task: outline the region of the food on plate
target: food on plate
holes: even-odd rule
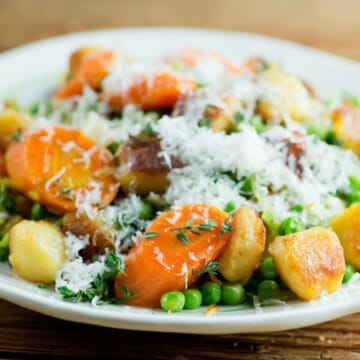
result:
[[[62,83],[50,97],[20,107],[15,100],[6,100],[0,121],[0,261],[7,261],[17,276],[43,287],[48,286],[68,301],[159,308],[167,312],[202,311],[208,315],[223,311],[222,305],[234,307],[230,311],[277,304],[296,299],[311,301],[354,286],[360,270],[358,235],[360,203],[359,101],[353,96],[334,96],[331,100],[322,98],[306,80],[289,73],[277,64],[255,56],[246,61],[227,58],[220,53],[191,49],[153,59],[136,59],[99,46],[83,46],[70,56],[69,67]]]
[[[330,293],[337,291],[342,282],[345,270],[345,262],[342,248],[339,240],[334,232],[328,229],[317,227],[287,235],[276,237],[269,247],[269,251],[274,261],[275,267],[281,278],[292,291],[300,298],[307,301],[318,299],[323,291]]]
[[[236,281],[242,284],[246,284],[253,274],[259,267],[265,251],[266,231],[263,222],[254,208],[244,206],[237,209],[233,216],[234,220],[233,226],[235,229],[225,247],[218,260],[221,264],[219,270],[221,274],[226,280],[235,282]]]
[[[11,228],[9,232],[9,245],[10,253],[9,260],[13,269],[15,274],[29,281],[43,283],[51,283],[55,281],[56,273],[60,270],[67,258],[65,250],[64,235],[57,225],[41,220],[37,222],[29,220],[23,220]]]
[[[344,251],[344,254],[346,262],[354,267],[358,272],[360,269],[360,203],[354,203],[342,213],[337,215],[331,219],[331,225],[334,231],[339,238]]]

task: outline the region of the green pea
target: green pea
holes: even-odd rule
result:
[[[144,117],[148,119],[153,123],[157,123],[160,117],[159,113],[158,113],[154,111],[149,111],[144,114]]]
[[[345,267],[345,271],[344,275],[343,280],[342,282],[344,283],[348,282],[353,275],[354,275],[355,271],[354,267],[352,265],[348,264],[346,264]]]
[[[331,145],[335,145],[340,146],[342,143],[336,135],[334,131],[329,131],[326,138],[326,142]]]
[[[348,198],[349,205],[360,202],[360,190],[355,190],[349,194],[347,194],[347,198]]]
[[[261,116],[257,115],[253,115],[249,122],[255,128],[256,132],[261,133],[266,131],[269,129],[268,125],[264,124],[262,119]]]
[[[201,290],[203,297],[203,303],[206,305],[210,305],[219,303],[221,299],[221,286],[216,283],[208,281],[209,282],[206,282],[202,285]]]
[[[353,190],[360,190],[360,177],[359,177],[355,175],[349,175],[348,179],[352,186]]]
[[[272,257],[267,257],[263,259],[260,270],[262,275],[264,278],[265,279],[272,280],[276,278],[277,277],[277,273],[275,267]]]
[[[310,124],[307,129],[307,133],[310,135],[314,135],[321,140],[324,141],[326,140],[328,134],[328,130],[322,126],[318,124],[314,123],[315,124]]]
[[[195,309],[199,308],[202,304],[203,297],[201,291],[197,289],[188,289],[183,292],[185,297],[185,303],[184,308],[187,309]]]
[[[222,289],[221,300],[223,304],[228,305],[237,305],[243,302],[245,295],[245,291],[242,285],[238,283],[226,283],[222,285]]]
[[[295,217],[287,217],[281,224],[279,230],[279,235],[287,235],[293,233],[295,233],[301,231],[302,225],[300,219],[299,219]]]
[[[251,292],[255,292],[259,284],[263,279],[261,275],[258,275],[251,277],[248,281],[245,286],[247,291]]]
[[[139,214],[139,218],[143,220],[150,220],[154,215],[154,211],[153,207],[150,203],[143,200],[141,202],[142,208]]]
[[[290,210],[298,212],[302,212],[303,210],[303,206],[299,204],[295,204],[297,205],[292,206]]]
[[[235,210],[236,209],[236,205],[234,201],[230,201],[230,203],[229,201],[225,207],[224,211],[226,212],[230,212]]]
[[[288,287],[286,283],[280,278],[278,279],[277,280],[278,284],[281,290],[282,289],[288,289]]]
[[[45,207],[39,203],[34,203],[31,209],[31,216],[33,220],[40,220],[45,218],[48,214],[48,213]]]
[[[254,177],[250,176],[252,177],[247,178],[244,182],[241,188],[241,192],[249,194],[253,192],[254,190]]]
[[[258,294],[259,298],[264,300],[278,297],[279,291],[279,286],[276,281],[272,280],[263,280],[258,286]]]
[[[33,103],[30,107],[30,114],[32,115],[36,115],[40,113],[41,111],[44,116],[48,116],[51,113],[52,109],[50,104],[49,103],[45,103],[37,102],[35,103]]]
[[[179,291],[172,291],[165,293],[161,298],[161,306],[165,311],[169,312],[177,312],[181,311],[184,307],[185,301],[185,297],[183,293]]]

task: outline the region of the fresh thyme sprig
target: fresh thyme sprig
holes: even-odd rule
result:
[[[129,290],[123,284],[124,296],[122,299],[114,299],[113,288],[116,275],[120,274],[124,274],[124,270],[121,259],[114,253],[106,254],[106,263],[107,270],[101,275],[98,273],[91,285],[91,287],[85,290],[80,290],[76,292],[73,291],[66,286],[59,287],[57,291],[62,295],[64,300],[71,300],[75,302],[86,301],[92,301],[96,295],[97,297],[97,305],[104,304],[121,304],[135,295],[137,291],[131,294]]]
[[[221,265],[221,263],[217,262],[216,263],[214,259],[210,259],[210,260],[206,262],[204,268],[201,270],[194,270],[192,267],[192,273],[195,278],[195,276],[196,274],[201,275],[207,273],[214,275],[217,275],[218,273],[219,268]]]
[[[181,227],[172,228],[171,231],[175,233],[176,237],[179,241],[185,245],[189,245],[188,235],[185,230],[187,230],[196,235],[201,235],[201,231],[210,231],[214,228],[218,226],[217,222],[213,219],[208,219],[206,223],[197,224],[193,224],[193,218],[192,218],[190,219],[189,219],[185,226]]]
[[[230,217],[225,220],[226,221],[222,224],[222,228],[219,234],[221,240],[223,235],[225,233],[226,233],[230,232],[235,230],[236,229],[231,226],[233,226],[233,222],[232,222]]]

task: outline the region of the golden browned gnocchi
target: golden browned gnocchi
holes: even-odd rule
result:
[[[77,213],[72,212],[65,215],[63,219],[63,231],[68,231],[77,236],[89,236],[89,244],[83,249],[82,249],[80,254],[86,259],[91,259],[94,255],[103,254],[106,249],[112,250],[114,237],[110,226],[105,223],[98,215],[91,219],[85,212]]]
[[[299,78],[285,72],[276,64],[272,64],[269,68],[260,74],[260,76],[265,82],[269,84],[273,90],[271,99],[265,99],[259,102],[257,109],[257,112],[262,115],[264,119],[271,122],[282,120],[282,114],[287,113],[295,121],[301,122],[306,120],[307,115],[313,104],[313,97],[304,83]]]
[[[331,221],[331,225],[333,229],[339,238],[344,251],[345,260],[350,264],[358,271],[360,270],[360,203],[356,203],[358,204],[354,204],[348,208],[342,213],[334,217]]]
[[[164,192],[171,182],[167,178],[170,168],[163,157],[159,157],[159,153],[161,152],[160,141],[156,136],[148,136],[140,135],[127,141],[120,149],[118,159],[120,164],[116,176],[120,183],[122,190],[126,193],[132,192],[144,196],[151,192],[160,193]],[[172,168],[182,167],[182,163],[174,157],[171,157],[171,162]]]
[[[249,280],[253,273],[260,265],[265,249],[265,227],[255,208],[245,206],[238,209],[234,215],[234,226],[235,230],[222,253],[219,259],[221,265],[219,270],[225,279],[231,281],[238,281],[244,285]]]
[[[5,150],[13,138],[17,131],[22,131],[28,127],[33,121],[32,117],[26,114],[13,109],[5,109],[0,115],[0,149]]]
[[[294,293],[300,298],[307,301],[318,299],[323,291],[331,293],[337,290],[341,285],[345,269],[345,262],[342,248],[339,239],[332,230],[319,227],[316,227],[285,236],[279,236],[269,245],[269,251],[272,256],[277,271],[281,278]]]
[[[9,235],[9,248],[10,252],[9,259],[15,274],[22,278],[32,282],[48,283],[52,283],[55,279],[57,271],[60,270],[67,258],[66,253],[66,247],[64,241],[64,236],[59,227],[51,223],[42,220],[37,222],[28,220],[23,220],[11,228]]]
[[[342,144],[343,147],[351,150],[358,156],[360,156],[360,141],[359,137],[360,111],[354,105],[349,102],[345,102],[342,106],[334,111],[333,115],[334,129],[335,134]]]

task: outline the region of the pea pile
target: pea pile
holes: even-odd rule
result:
[[[271,257],[265,257],[262,262],[259,272],[249,280],[247,284],[243,286],[239,283],[232,283],[228,282],[220,284],[213,281],[207,281],[202,284],[199,289],[195,288],[188,289],[181,292],[176,290],[165,293],[161,299],[161,306],[165,311],[174,313],[179,312],[184,309],[187,310],[193,310],[198,308],[202,305],[207,305],[219,304],[231,306],[238,305],[245,303],[249,305],[253,305],[253,298],[256,294],[260,301],[275,299],[284,301],[293,300],[297,298],[295,294],[291,291],[278,275]],[[355,272],[354,266],[346,263],[345,273],[343,279],[343,283],[347,283]]]

